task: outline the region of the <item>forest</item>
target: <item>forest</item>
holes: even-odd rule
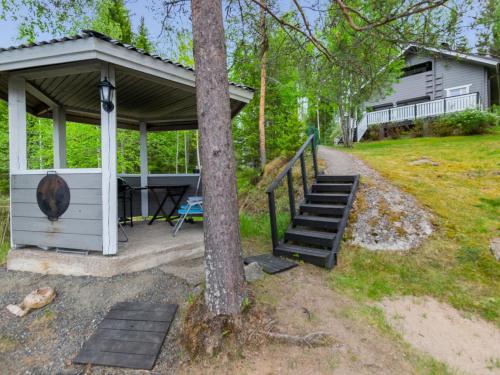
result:
[[[399,55],[406,42],[416,42],[429,46],[445,43],[455,50],[471,50],[466,41],[463,14],[471,5],[467,2],[457,2],[422,13],[409,14],[392,23],[362,32],[351,27],[338,8],[333,7],[317,12],[314,34],[319,38],[312,38],[310,33],[288,27],[303,23],[300,8],[287,10],[279,16],[270,16],[254,1],[247,0],[242,2],[227,1],[225,16],[230,81],[242,83],[255,89],[255,98],[233,122],[233,132],[238,168],[259,171],[268,160],[290,156],[304,140],[307,132],[316,129],[322,143],[330,143],[341,134],[344,119],[349,115],[355,118],[364,99],[379,92],[387,92],[392,82],[397,81],[402,62]],[[73,0],[62,6],[50,1],[26,1],[4,0],[0,18],[15,17],[20,21],[18,43],[37,41],[41,33],[49,32],[55,37],[73,34],[83,29],[93,29],[149,52],[168,57],[188,67],[194,67],[191,31],[174,19],[174,13],[181,14],[185,9],[174,10],[175,3],[152,1],[150,6],[165,14],[164,29],[168,35],[169,49],[148,32],[148,20],[142,18],[137,28],[132,28],[131,13],[125,0]],[[152,173],[190,173],[197,164],[197,131],[176,131],[148,134],[149,163]],[[99,126],[69,123],[67,129],[67,151],[68,167],[98,167],[100,163]],[[28,116],[28,164],[31,169],[52,168],[52,121]],[[120,129],[118,133],[118,173],[139,173],[139,133]],[[498,13],[500,6],[493,1],[485,1],[474,22],[480,30],[491,23],[491,11]],[[7,105],[3,100],[0,104],[0,143],[2,151],[8,149]],[[0,192],[4,195],[8,192],[8,152],[0,155]],[[486,50],[495,48],[490,34],[479,34],[475,48]],[[377,2],[365,2],[366,13],[375,18],[394,5],[388,4],[386,9],[379,7]],[[58,17],[50,9],[60,7]],[[269,8],[277,5],[269,1]]]

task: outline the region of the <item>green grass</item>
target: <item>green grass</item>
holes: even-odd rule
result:
[[[339,267],[330,276],[332,285],[343,289],[360,298],[377,300],[390,295],[430,295],[447,302],[462,310],[476,313],[500,325],[500,265],[490,253],[488,248],[491,238],[499,236],[500,198],[500,131],[493,134],[479,136],[405,139],[358,144],[351,152],[361,158],[402,189],[412,194],[435,215],[436,233],[421,248],[404,255],[391,253],[371,252],[344,244]],[[409,165],[410,161],[426,157],[440,165]]]

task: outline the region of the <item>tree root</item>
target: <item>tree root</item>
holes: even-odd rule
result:
[[[265,332],[265,336],[272,340],[282,343],[303,346],[315,347],[320,346],[326,346],[331,345],[332,338],[331,335],[325,332],[315,332],[308,334],[304,336],[292,335],[282,333],[272,332]]]

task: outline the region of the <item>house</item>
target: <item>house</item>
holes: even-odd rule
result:
[[[147,134],[151,132],[197,129],[195,72],[191,69],[110,38],[94,31],[85,31],[78,35],[42,42],[0,49],[0,98],[8,101],[9,117],[10,191],[11,251],[8,256],[7,267],[11,269],[49,273],[108,276],[127,271],[136,271],[198,252],[203,248],[203,234],[200,230],[173,237],[164,222],[151,225],[143,223],[120,230],[120,220],[126,200],[119,199],[117,164],[117,127],[140,132],[140,174],[121,176],[123,181],[135,188],[125,214],[129,216],[155,217],[163,211],[168,220],[180,203],[197,190],[198,174],[148,174]],[[66,161],[66,121],[101,126],[101,165],[97,168],[68,168]],[[29,170],[26,119],[27,113],[39,117],[53,119],[54,160],[52,169]],[[231,115],[235,116],[253,97],[254,90],[241,85],[230,84]],[[74,254],[87,255],[75,258]]]
[[[418,118],[425,118],[463,110],[473,108],[485,109],[494,104],[499,104],[500,96],[500,59],[492,57],[461,53],[443,49],[420,47],[411,44],[403,53],[406,64],[399,81],[393,84],[391,91],[385,95],[376,95],[363,104],[367,111],[359,123],[357,130],[357,141],[361,139],[369,125],[414,120]]]

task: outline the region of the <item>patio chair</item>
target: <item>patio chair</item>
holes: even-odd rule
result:
[[[197,195],[188,197],[186,204],[181,205],[177,212],[179,217],[173,229],[173,236],[175,236],[180,229],[184,222],[189,221],[193,222],[193,217],[203,217],[203,197]],[[194,171],[200,173],[197,184],[196,194],[198,194],[200,188],[201,178],[201,174],[198,169]]]
[[[198,196],[193,196],[188,198],[187,203],[181,206],[178,210],[179,218],[176,223],[173,230],[173,236],[175,236],[180,229],[184,222],[194,217],[198,217],[203,216],[203,198]]]

